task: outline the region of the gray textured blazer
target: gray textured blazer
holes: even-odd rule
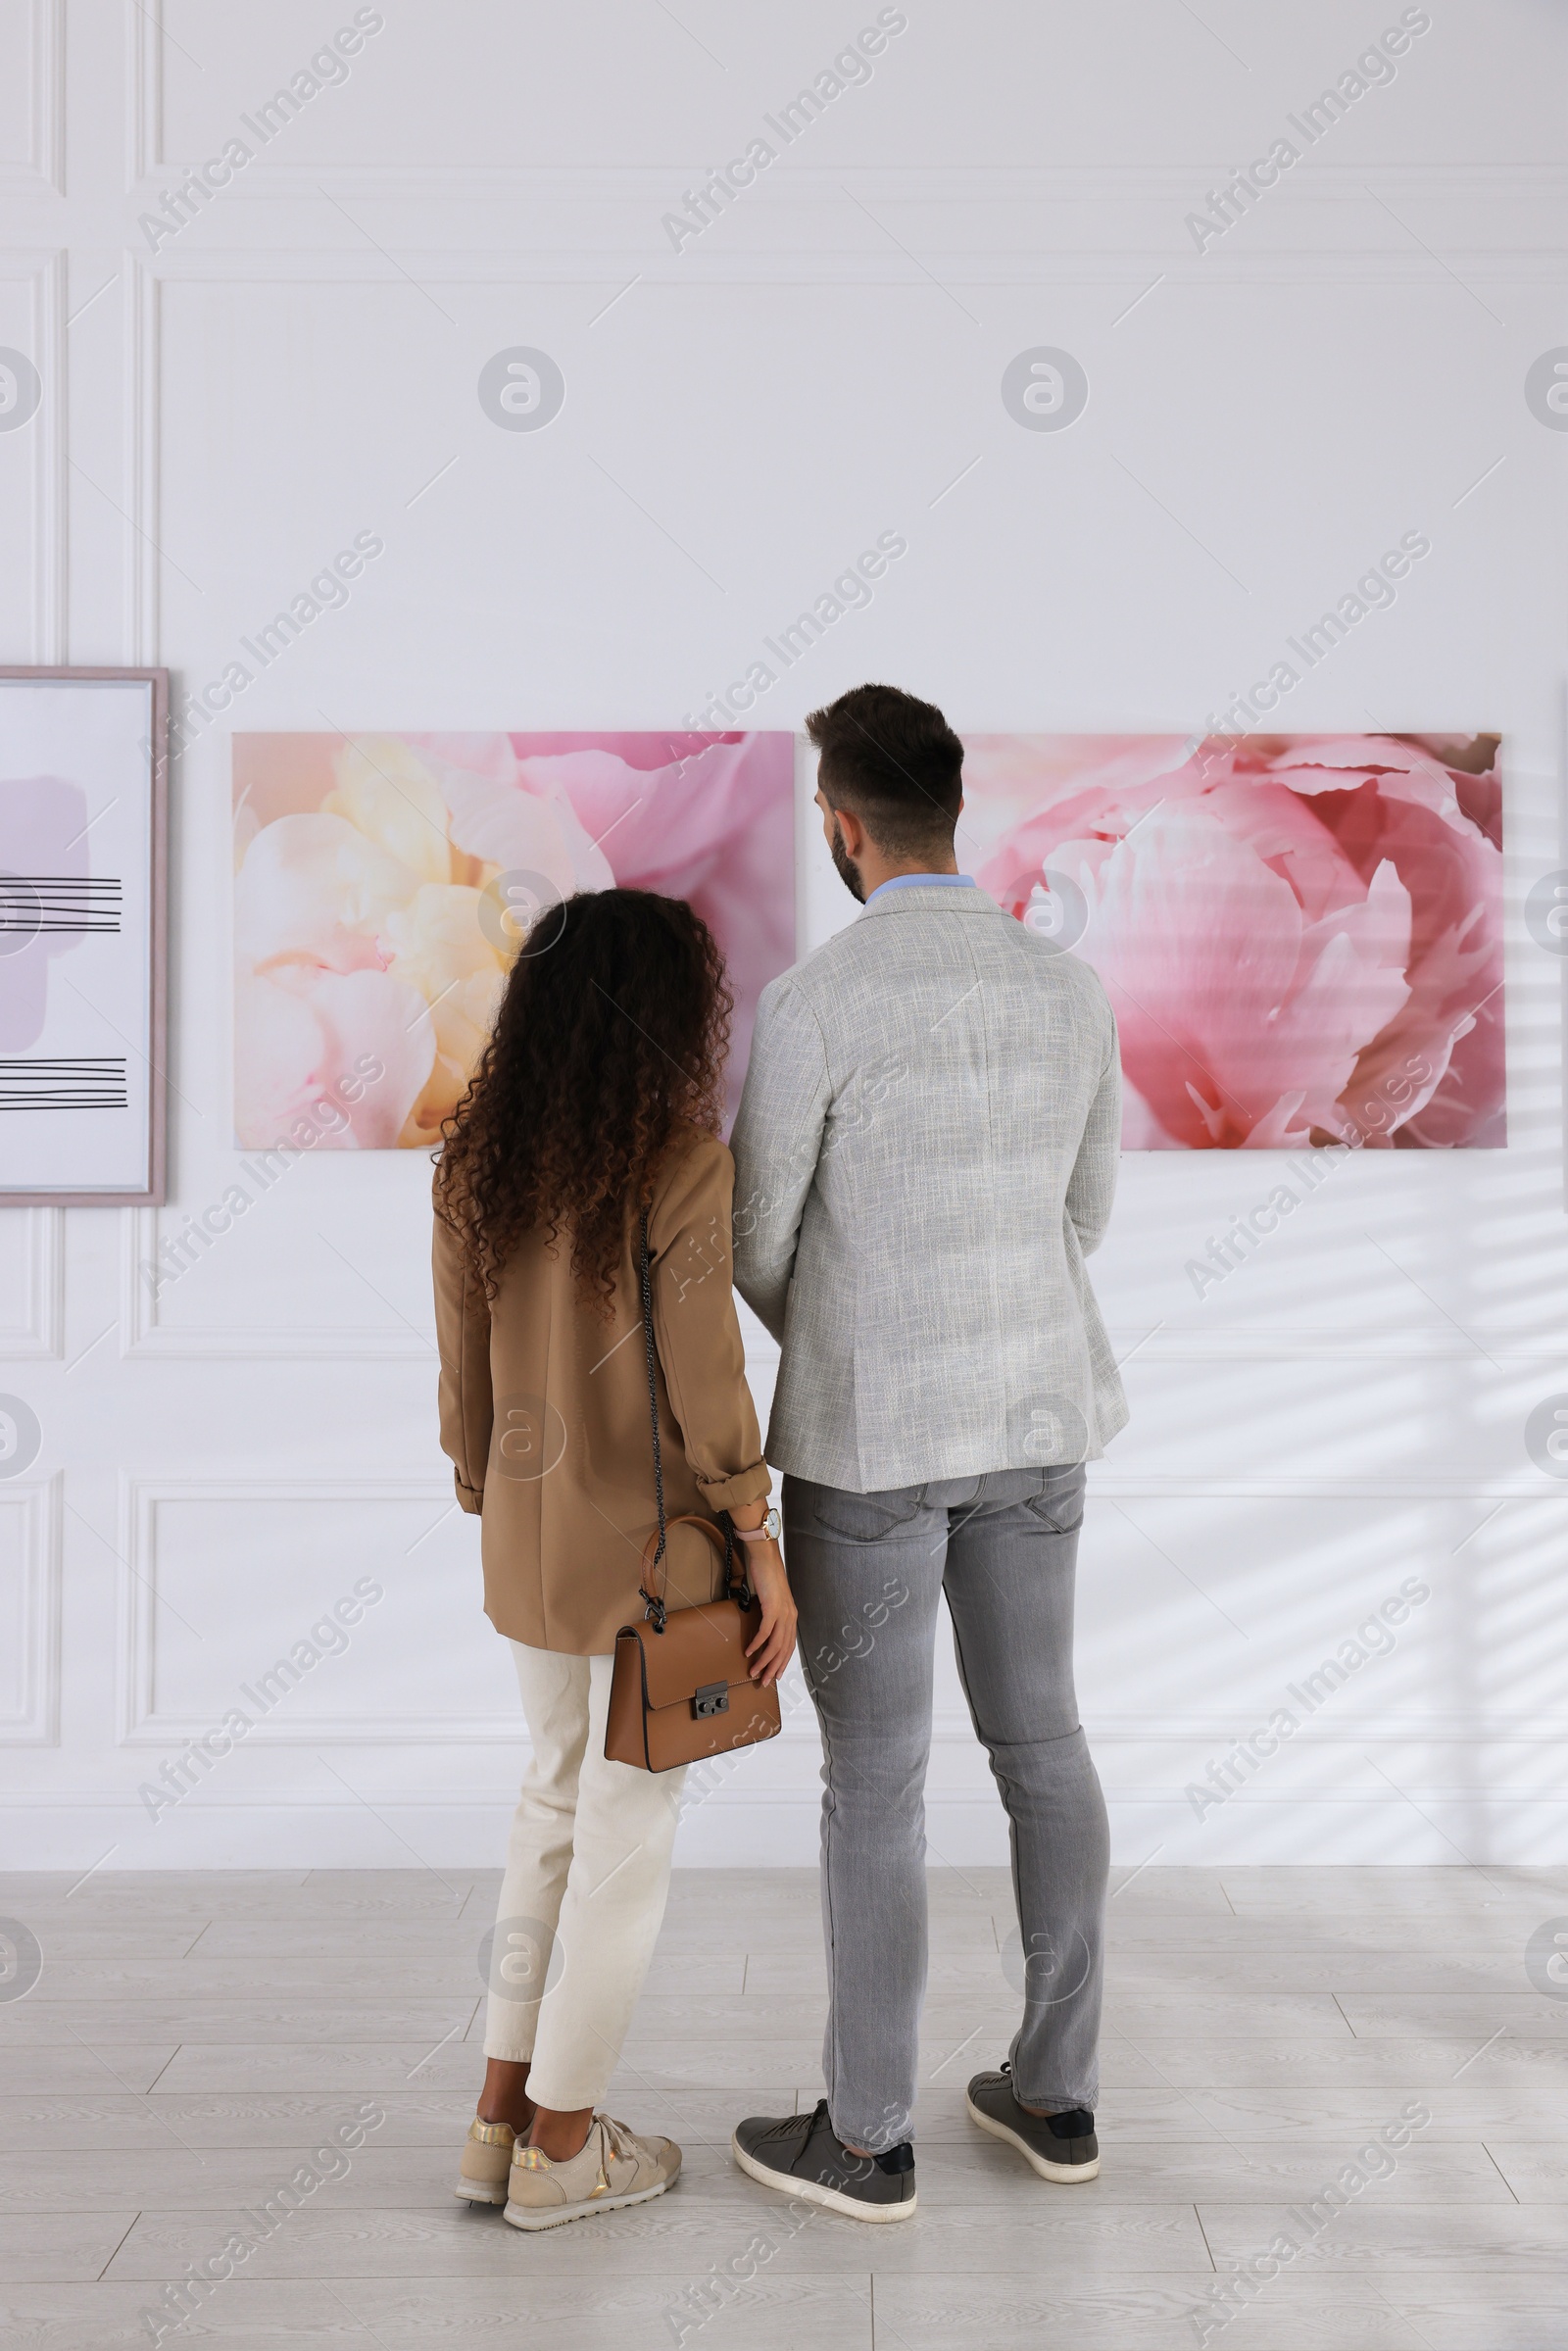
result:
[[[1102,1239],[1112,1202],[1120,1139],[1119,1071],[1114,1016],[1097,974],[1008,918],[978,887],[912,885],[885,892],[852,925],[763,991],[733,1148],[735,1285],[783,1347],[766,1455],[783,1472],[860,1493],[1097,1456],[1128,1418],[1122,1389],[1083,1262]]]

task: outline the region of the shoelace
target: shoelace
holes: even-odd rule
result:
[[[798,2115],[782,2118],[758,2135],[760,2142],[776,2138],[782,2139],[798,2133],[804,2122],[813,2127],[819,2118],[825,2113],[826,2100],[819,2100],[810,2117]]]
[[[601,2187],[609,2188],[605,2168],[607,2158],[635,2161],[639,2152],[628,2127],[606,2114],[596,2114],[590,2126],[589,2140],[597,2127],[603,2132],[599,2170]],[[546,2170],[554,2168],[551,2160],[531,2145],[514,2150],[514,2160],[527,2169]]]

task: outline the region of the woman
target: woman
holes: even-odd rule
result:
[[[514,1824],[493,1943],[484,2049],[489,2064],[456,2191],[532,2229],[662,2194],[679,2170],[680,2150],[665,2138],[640,2139],[597,2109],[618,2058],[664,1911],[683,1771],[649,1773],[605,1758],[614,1634],[641,1615],[642,1547],[657,1524],[649,1378],[655,1378],[667,1513],[729,1514],[762,1610],[748,1655],[754,1681],[773,1684],[793,1650],[796,1615],[765,1498],[769,1488],[729,1281],[733,1162],[717,1132],[730,1000],[713,938],[684,902],[618,888],[571,899],[535,922],[511,972],[490,1046],[446,1133],[435,1181],[434,1257],[442,1436],[463,1508],[481,1514],[486,1614],[512,1646],[533,1748]],[[643,1341],[641,1280],[645,1213],[657,1368]]]

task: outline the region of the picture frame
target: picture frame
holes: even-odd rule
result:
[[[167,1185],[168,905],[168,669],[160,667],[0,665],[0,1206],[160,1206]]]
[[[577,892],[630,886],[684,900],[708,926],[725,959],[733,1001],[727,1115],[735,1115],[760,991],[796,959],[795,736],[788,730],[236,731],[231,738],[234,893],[234,1139],[240,1150],[433,1151],[466,1088],[493,1025],[506,978],[531,925]]]
[[[1505,737],[1468,727],[1452,732],[967,735],[957,851],[982,888],[1053,952],[1069,951],[1099,973],[1117,1020],[1122,1073],[1122,1151],[1503,1150],[1507,1139],[1503,857]]]

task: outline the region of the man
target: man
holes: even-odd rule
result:
[[[1109,1219],[1120,1133],[1115,1020],[1094,971],[1006,916],[956,864],[963,749],[937,709],[893,688],[866,684],[809,716],[825,837],[861,917],[763,992],[735,1136],[735,1284],[783,1347],[766,1455],[782,1471],[786,1555],[825,1754],[820,1879],[831,1995],[823,2063],[828,2094],[812,2115],[741,2123],[734,2156],[752,2177],[870,2222],[905,2220],[916,2206],[910,2121],[927,1953],[924,1814],[938,1597],[946,1592],[964,1692],[1008,1815],[1023,1961],[1024,2017],[1005,2067],[969,2082],[969,2116],[1053,2181],[1087,2181],[1099,2169],[1093,2127],[1107,1860],[1105,1807],[1077,1714],[1071,1667],[1073,1578],[1086,1470],[1127,1417],[1120,1385],[1084,1266]]]

